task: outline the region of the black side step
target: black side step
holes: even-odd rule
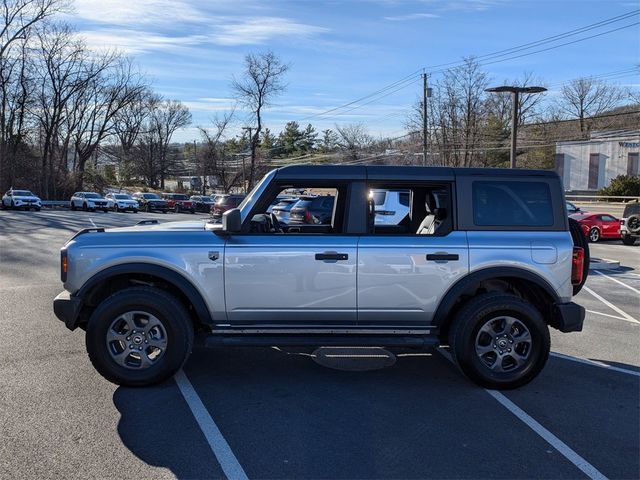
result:
[[[204,345],[208,347],[223,346],[341,346],[368,346],[391,347],[431,347],[439,345],[438,338],[419,335],[397,335],[391,336],[379,335],[255,335],[211,334],[204,339]]]

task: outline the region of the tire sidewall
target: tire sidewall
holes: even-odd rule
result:
[[[86,339],[87,350],[96,369],[107,379],[117,384],[131,386],[142,386],[154,384],[170,377],[182,366],[191,350],[193,333],[187,313],[176,301],[172,301],[163,294],[158,294],[152,289],[141,289],[133,288],[113,295],[101,303],[91,316],[87,326]],[[113,321],[123,313],[136,310],[152,314],[160,320],[167,336],[167,349],[157,363],[143,370],[129,369],[119,365],[112,359],[106,344],[106,334]]]
[[[511,301],[503,296],[488,300],[487,304],[473,311],[461,312],[467,318],[463,322],[454,343],[451,347],[455,349],[455,356],[460,367],[467,376],[484,387],[489,388],[507,389],[516,388],[529,382],[541,371],[547,361],[550,344],[548,328],[537,309],[516,297]],[[490,370],[477,355],[475,350],[477,334],[486,321],[499,316],[510,316],[515,318],[526,326],[530,333],[532,340],[532,349],[527,363],[513,372],[503,373],[496,373]]]
[[[600,232],[596,227],[592,227],[589,232],[589,241],[592,241],[590,242],[595,243],[599,241],[601,236],[600,233]],[[595,236],[595,239],[592,238],[592,233],[593,234],[595,234],[593,236]]]

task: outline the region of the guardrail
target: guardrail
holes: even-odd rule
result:
[[[573,195],[565,192],[565,199],[572,201],[588,202],[599,203],[626,203],[634,201],[640,201],[640,197],[634,196],[616,196],[594,195],[589,195],[579,194]]]
[[[41,202],[43,207],[52,208],[56,207],[69,208],[70,206],[70,201],[64,201],[48,200],[44,200]]]

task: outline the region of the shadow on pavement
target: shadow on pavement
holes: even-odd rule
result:
[[[174,382],[170,381],[155,387],[134,389],[121,387],[114,392],[113,401],[121,416],[118,426],[118,431],[123,443],[130,451],[147,464],[168,468],[180,479],[224,478],[224,475],[192,414]]]

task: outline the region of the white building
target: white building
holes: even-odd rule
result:
[[[608,185],[612,179],[620,175],[638,175],[640,171],[640,130],[621,130],[613,131],[592,132],[590,140],[559,142],[556,145],[555,166],[556,170],[563,180],[565,191],[595,191]]]

